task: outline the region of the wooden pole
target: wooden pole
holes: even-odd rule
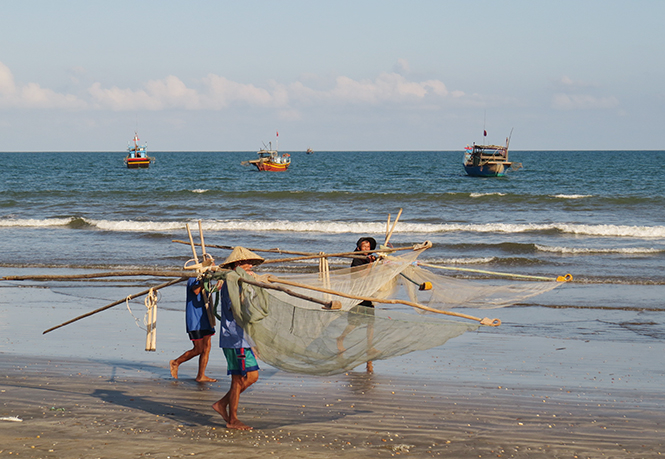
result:
[[[498,319],[480,318],[460,313],[435,309],[416,303],[404,300],[390,299],[386,299],[353,295],[329,289],[325,289],[312,286],[305,284],[289,281],[272,276],[268,276],[268,281],[321,292],[348,298],[379,303],[394,304],[404,304],[416,308],[431,312],[463,318],[479,322],[483,325],[498,326],[502,322]]]
[[[315,254],[306,256],[286,258],[267,260],[265,260],[262,264],[278,263],[310,259],[325,258],[335,257],[346,258],[364,258],[371,253],[391,253],[396,251],[411,250],[415,249],[412,247],[402,247],[404,248],[382,249],[371,251],[364,251],[346,252],[330,254]]]
[[[87,279],[91,279],[109,277],[129,277],[142,276],[165,277],[183,277],[191,275],[184,271],[116,271],[118,272],[95,273],[68,275],[37,275],[15,276],[7,276],[0,278],[0,280],[18,281],[29,280],[47,281],[50,280],[66,280]]]
[[[309,252],[291,251],[283,250],[276,248],[271,249],[251,248],[247,248],[254,252],[262,252],[283,254],[302,255],[312,255],[315,253]],[[208,244],[207,248],[216,248],[228,250],[232,250],[236,247],[230,246],[218,245]],[[175,243],[186,244],[191,244],[185,241],[179,240],[171,240]],[[199,245],[198,243],[193,245]]]
[[[206,258],[206,251],[205,246],[203,233],[202,229],[201,220],[198,220],[198,224],[201,242],[202,252],[202,256],[205,261]]]
[[[391,229],[385,240],[384,246],[385,245],[387,246],[391,236],[400,217],[403,209],[401,207],[397,215]]]
[[[93,315],[115,306],[129,300],[148,294],[152,290],[156,291],[163,288],[182,282],[188,279],[188,277],[180,277],[182,278],[175,279],[135,294],[130,295],[125,298],[84,314],[58,325],[48,329],[42,333],[45,334],[64,326],[79,320]]]
[[[390,227],[391,218],[391,214],[389,213],[388,215],[385,236],[384,240],[387,240],[388,238],[389,231]]]
[[[196,264],[200,264],[199,263],[193,240],[191,233],[191,231],[188,223],[187,222],[186,227],[188,233],[190,244],[193,254],[194,259]]]
[[[277,290],[285,293],[291,296],[295,297],[319,304],[323,305],[325,309],[341,309],[341,304],[338,300],[328,301],[322,300],[301,294],[285,288],[283,287],[248,279],[243,278],[239,278],[239,281],[243,282],[262,288]]]
[[[374,251],[361,251],[345,252],[329,254],[318,254],[307,252],[301,252],[283,251],[279,249],[259,249],[253,248],[248,250],[259,252],[266,252],[303,255],[298,257],[265,260],[262,264],[278,263],[310,259],[337,257],[344,258],[364,258],[364,255],[372,253],[390,253],[398,251],[411,250],[420,250],[431,246],[423,246],[421,249],[416,246],[410,246],[408,247],[391,248],[372,250]],[[221,246],[208,244],[208,247],[227,249],[231,250],[234,248],[230,246]],[[175,243],[188,244],[186,241],[172,240]]]
[[[509,273],[497,272],[467,268],[449,267],[434,265],[426,263],[418,262],[418,266],[422,266],[439,269],[467,272],[472,272],[500,276],[529,279],[549,281],[566,282],[574,280],[571,274],[567,274],[564,276],[558,276],[555,278],[539,276],[526,275]]]

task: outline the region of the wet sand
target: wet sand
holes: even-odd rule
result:
[[[51,360],[2,355],[0,417],[17,417],[23,422],[0,421],[0,457],[60,458],[79,457],[191,457],[223,454],[228,457],[384,457],[404,454],[415,457],[441,456],[463,458],[494,457],[657,457],[665,452],[662,398],[619,390],[610,396],[600,389],[594,393],[538,387],[516,389],[452,384],[367,373],[360,371],[332,377],[302,377],[272,370],[262,371],[260,381],[241,397],[240,419],[256,428],[251,432],[230,431],[210,406],[227,390],[228,379],[212,384],[199,384],[189,378],[176,381],[168,378],[166,364],[157,379],[138,374],[160,369],[121,367],[109,363],[73,360]]]
[[[368,375],[361,366],[351,373],[325,377],[293,375],[265,366],[257,383],[241,396],[239,418],[256,429],[250,432],[230,431],[211,406],[229,387],[221,351],[213,347],[207,374],[220,382],[203,384],[195,383],[196,361],[181,365],[179,381],[170,377],[168,362],[190,347],[184,331],[180,288],[162,295],[158,320],[157,352],[143,352],[145,337],[124,305],[42,336],[42,330],[118,297],[117,289],[104,293],[96,291],[79,304],[67,289],[0,288],[0,419],[0,457],[56,458],[181,457],[269,457],[308,458],[393,456],[475,458],[483,457],[650,458],[665,455],[665,389],[662,383],[665,354],[662,340],[623,341],[536,336],[510,332],[525,327],[530,320],[524,308],[493,311],[506,322],[506,327],[467,333],[442,347],[376,363],[374,374]],[[566,311],[566,321],[588,324],[594,320],[574,315],[582,312]],[[141,317],[140,305],[132,304],[133,312]],[[552,323],[562,320],[562,314],[553,314]]]

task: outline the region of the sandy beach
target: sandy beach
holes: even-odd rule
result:
[[[168,307],[168,293],[165,306],[160,313],[161,332],[156,353],[142,351],[143,331],[134,326],[126,309],[109,311],[43,336],[41,331],[56,322],[53,311],[38,301],[28,305],[34,311],[40,304],[44,307],[30,323],[3,301],[0,315],[16,327],[5,327],[0,364],[0,456],[40,458],[191,457],[224,454],[229,457],[383,457],[401,455],[416,457],[623,457],[627,458],[658,457],[665,452],[662,375],[663,349],[644,343],[631,343],[509,335],[487,329],[462,335],[442,347],[375,363],[375,374],[369,375],[360,367],[349,373],[328,377],[300,376],[265,367],[258,382],[242,396],[239,417],[256,429],[250,432],[229,431],[211,406],[229,386],[220,349],[213,349],[207,374],[220,379],[216,384],[197,384],[194,380],[196,362],[184,363],[177,381],[169,375],[168,361],[189,345],[181,329],[182,312]],[[28,300],[24,289],[2,289],[16,301]],[[501,311],[504,317],[525,315],[511,308]],[[75,315],[73,310],[57,312],[57,317]]]
[[[250,432],[229,431],[210,406],[226,389],[229,383],[223,376],[218,384],[197,384],[191,377],[172,381],[166,368],[135,368],[84,360],[51,360],[2,355],[1,418],[16,417],[23,422],[0,421],[1,457],[61,458],[72,457],[191,457],[223,454],[229,457],[381,457],[404,455],[415,457],[602,457],[659,457],[664,450],[662,394],[639,394],[623,389],[610,393],[599,389],[569,390],[551,386],[514,388],[456,383],[449,372],[439,381],[426,378],[391,377],[384,374],[385,363],[372,376],[360,371],[332,377],[301,377],[271,370],[262,371],[260,381],[241,398],[240,418],[256,428]],[[209,373],[217,375],[222,369],[214,366]],[[142,376],[161,372],[160,378]]]
[[[181,365],[179,381],[169,375],[168,362],[190,346],[184,331],[181,288],[164,289],[159,304],[157,352],[144,352],[145,336],[124,304],[42,336],[43,330],[136,289],[134,285],[109,287],[45,288],[39,284],[3,285],[0,307],[0,457],[59,458],[192,457],[224,454],[228,457],[386,457],[391,456],[476,458],[483,457],[650,458],[665,455],[665,390],[661,382],[665,355],[661,339],[606,340],[593,326],[599,318],[582,309],[547,310],[519,307],[490,311],[505,322],[501,327],[468,332],[441,347],[375,363],[374,374],[368,375],[362,366],[349,373],[325,377],[295,375],[264,366],[259,381],[241,396],[239,418],[256,429],[249,432],[230,431],[210,406],[229,389],[222,352],[214,346],[207,374],[220,380],[216,383],[195,383],[196,361]],[[604,315],[603,321],[627,322],[627,317]],[[142,317],[141,304],[132,303],[132,315]],[[536,321],[545,333],[526,333]],[[566,333],[556,331],[565,323]]]

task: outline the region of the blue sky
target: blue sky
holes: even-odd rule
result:
[[[663,149],[660,139],[665,117],[665,2],[661,1],[437,1],[179,1],[37,1],[5,2],[0,20],[0,151],[123,151],[136,129],[152,151],[252,151],[278,136],[281,150],[461,150],[468,143],[483,141],[483,126],[488,132],[487,142],[502,143],[513,128],[511,147],[516,150]]]

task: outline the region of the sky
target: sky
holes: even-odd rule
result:
[[[665,115],[665,0],[616,0],[498,1],[472,0],[198,1],[147,0],[81,1],[23,0],[3,2],[0,18],[0,151],[124,151],[136,130],[150,151],[255,151],[270,141],[284,151],[460,150],[472,142],[502,144],[511,133],[510,148],[516,150],[660,150]]]

